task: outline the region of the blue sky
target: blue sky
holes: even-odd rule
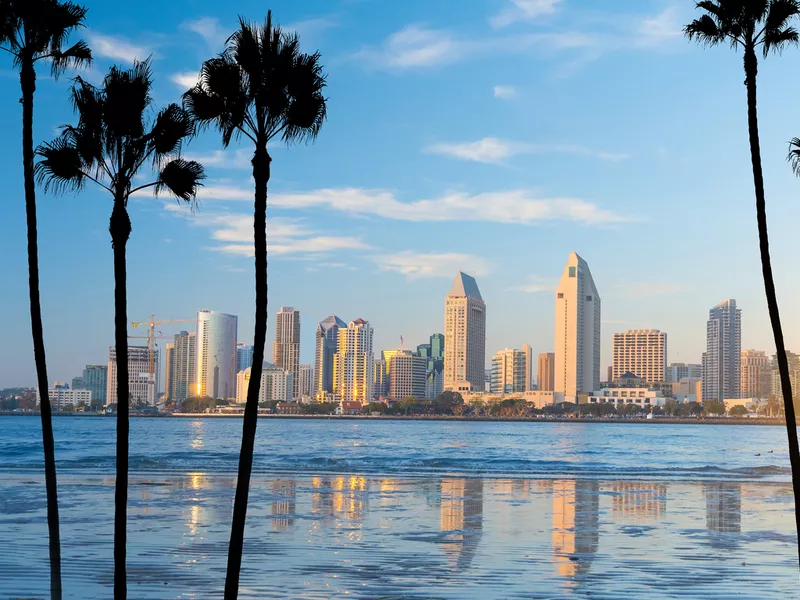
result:
[[[312,362],[314,325],[333,311],[347,321],[361,316],[374,324],[376,349],[418,344],[443,328],[443,301],[458,268],[476,276],[487,306],[487,360],[498,349],[530,343],[536,353],[553,349],[553,291],[571,250],[587,259],[603,301],[603,368],[610,362],[610,334],[630,328],[658,328],[668,333],[669,361],[700,362],[709,307],[734,296],[743,310],[743,346],[773,351],[761,279],[747,137],[741,56],[726,48],[704,50],[684,40],[679,28],[696,15],[691,1],[647,0],[491,0],[449,1],[311,0],[270,2],[276,22],[299,32],[303,49],[321,51],[328,76],[328,118],[316,143],[289,148],[274,145],[270,190],[270,331],[279,305],[291,305],[302,311],[302,361]],[[128,252],[130,320],[192,316],[197,309],[208,308],[238,314],[240,341],[252,338],[254,304],[251,241],[252,189],[246,144],[221,152],[217,135],[208,131],[194,140],[185,152],[205,162],[209,177],[194,215],[167,198],[136,197],[130,206],[133,230]],[[38,195],[43,316],[51,380],[69,380],[87,363],[105,363],[113,329],[112,255],[107,232],[110,198],[89,189],[78,195]],[[263,20],[267,6],[263,1],[211,2],[205,0],[139,1],[135,11],[111,2],[90,0],[85,37],[96,55],[95,66],[83,75],[96,82],[109,67],[153,54],[157,104],[178,100],[204,60],[221,50],[239,15]],[[761,65],[759,76],[761,135],[774,266],[788,347],[800,352],[799,285],[795,260],[800,254],[800,185],[785,161],[788,140],[800,134],[796,108],[800,51],[791,49]],[[0,387],[35,383],[29,324],[21,163],[19,85],[9,60],[0,64],[0,173],[5,188],[0,210],[0,254],[3,258],[0,353]],[[41,71],[36,100],[35,141],[51,139],[58,125],[74,121],[67,99],[69,76],[54,82]]]

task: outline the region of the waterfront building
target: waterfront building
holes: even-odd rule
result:
[[[760,397],[765,398],[769,395],[770,391],[769,387],[764,384],[768,381],[769,359],[764,351],[750,350],[741,350],[741,367],[740,365],[741,376],[740,393],[743,398],[756,398]]]
[[[299,397],[300,387],[299,377],[300,363],[300,312],[291,307],[280,307],[276,319],[276,326],[275,341],[273,347],[273,363],[292,374],[293,386],[295,397]]]
[[[491,393],[500,395],[525,392],[527,372],[526,354],[523,350],[505,349],[496,353],[492,358],[491,381],[490,389]]]
[[[528,344],[522,344],[522,351],[525,356],[525,376],[524,391],[534,390],[533,362],[532,361],[532,347]]]
[[[292,398],[292,375],[278,366],[265,361],[262,367],[261,383],[259,393],[259,403],[270,401],[290,402]],[[236,403],[246,403],[252,366],[237,373],[236,386]]]
[[[481,390],[485,388],[485,357],[486,307],[474,278],[459,271],[446,298],[445,307],[444,360],[444,389],[454,390],[465,382],[469,382],[472,389]]]
[[[800,355],[788,351],[786,352],[789,369],[790,385],[791,385],[793,398],[796,406],[800,403]],[[783,393],[777,361],[777,354],[772,357],[770,363],[771,367],[770,372],[772,379],[771,391],[773,395],[777,397],[782,404],[783,400]],[[796,407],[796,413],[800,411]]]
[[[106,396],[108,365],[86,365],[82,372],[82,376],[78,378],[74,378],[72,388],[75,389],[90,390],[93,406],[106,406]]]
[[[437,359],[434,363],[434,367],[426,372],[426,388],[425,397],[431,401],[444,392],[444,384],[443,361]]]
[[[737,308],[735,299],[728,299],[718,304],[710,310],[707,325],[707,344],[703,365],[703,397],[704,401],[740,397],[741,373],[741,309]]]
[[[667,357],[667,333],[654,329],[646,330],[629,330],[622,333],[613,333],[613,380],[617,380],[623,373],[630,372],[649,383],[659,383],[665,381]]]
[[[253,345],[239,342],[236,347],[236,371],[237,373],[247,368],[252,366],[254,349]]]
[[[196,367],[195,371],[196,383],[195,395],[199,397],[207,396],[216,399],[234,398],[236,394],[236,347],[238,318],[234,315],[208,310],[202,310],[197,312],[196,351]]]
[[[435,360],[444,360],[444,354],[445,338],[444,334],[439,333],[435,333],[430,336],[431,358]]]
[[[91,391],[87,389],[71,389],[65,383],[57,382],[53,382],[52,387],[47,390],[49,400],[52,410],[59,411],[66,409],[68,406],[74,408],[82,405],[87,406],[92,406],[92,398]],[[40,405],[40,392],[38,386],[35,390],[36,396],[36,404]]]
[[[368,321],[358,318],[339,330],[338,347],[337,352],[333,359],[333,392],[339,400],[360,401],[363,405],[373,400],[374,367],[373,340],[373,330]]]
[[[551,352],[548,352],[539,354],[538,359],[538,375],[537,379],[538,383],[538,390],[543,391],[554,391],[554,385],[555,375],[554,371],[555,363],[555,354]]]
[[[310,364],[301,364],[299,368],[299,390],[298,397],[300,398],[313,396],[314,370],[314,366]]]
[[[682,363],[671,363],[668,367],[665,374],[665,382],[678,382],[685,378],[702,379],[702,364]]]
[[[173,342],[174,348],[172,362],[171,385],[168,389],[169,399],[172,403],[180,404],[188,397],[193,396],[196,383],[196,332],[182,331],[174,335]]]
[[[374,359],[374,367],[373,372],[374,376],[373,391],[374,398],[384,398],[389,395],[390,387],[390,381],[388,373],[389,366],[384,358]]]
[[[318,324],[315,335],[314,397],[319,399],[333,392],[333,360],[338,351],[339,329],[348,327],[346,323],[335,315],[331,315]]]
[[[425,397],[426,383],[426,359],[415,355],[411,351],[401,350],[393,355],[390,360],[390,386],[389,397],[399,401],[406,397],[411,396],[421,399]]]
[[[600,371],[601,300],[587,262],[574,252],[569,257],[556,291],[555,310],[555,335],[554,390],[563,393],[566,401],[574,402],[579,393],[587,393],[599,387]]]
[[[165,393],[166,397],[165,400],[169,403],[171,399],[171,392],[173,385],[174,355],[174,343],[165,343]]]
[[[648,408],[656,406],[663,406],[666,400],[661,391],[646,387],[639,388],[605,388],[592,392],[587,398],[586,403],[593,404],[604,404],[608,403],[612,404],[617,408],[621,408],[626,404],[635,404],[641,408]]]
[[[154,405],[158,397],[159,371],[159,349],[153,349],[153,376],[150,375],[150,349],[145,346],[128,346],[128,373],[129,403],[131,407],[146,405]],[[109,351],[107,369],[106,405],[117,404],[117,391],[118,369],[115,346],[110,346]]]

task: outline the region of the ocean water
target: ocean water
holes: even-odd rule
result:
[[[784,428],[755,426],[270,419],[260,419],[247,527],[240,598],[473,598],[600,599],[745,598],[754,600],[800,598],[800,584]],[[241,429],[239,419],[173,419],[132,419],[128,562],[129,598],[220,598],[223,584]],[[113,418],[54,418],[62,527],[65,598],[110,598],[113,568],[114,422]],[[0,598],[46,598],[47,542],[39,420],[25,417],[0,417]]]

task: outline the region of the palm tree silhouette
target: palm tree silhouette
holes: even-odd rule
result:
[[[51,598],[60,599],[62,595],[60,560],[60,541],[54,444],[49,396],[39,288],[37,224],[34,171],[33,118],[34,96],[36,86],[36,63],[43,60],[50,62],[51,75],[56,78],[68,68],[88,65],[91,61],[91,52],[85,42],[80,41],[70,47],[63,47],[71,32],[83,26],[86,9],[71,2],[60,2],[56,0],[0,0],[0,48],[13,56],[14,66],[20,70],[23,118],[22,130],[24,183],[27,230],[30,309],[35,362],[40,398],[40,410],[44,451],[50,567]]]
[[[243,422],[243,432],[228,558],[224,598],[237,599],[246,513],[256,431],[258,400],[267,327],[267,254],[266,221],[267,195],[271,160],[267,144],[278,136],[286,144],[315,138],[325,118],[326,100],[322,94],[325,83],[319,53],[305,54],[300,51],[297,34],[288,35],[272,24],[270,10],[263,27],[239,19],[239,29],[228,39],[226,50],[218,57],[207,60],[202,66],[198,84],[184,94],[184,105],[200,126],[214,125],[221,134],[223,147],[227,147],[233,138],[246,137],[256,146],[251,163],[255,188],[254,211],[254,241],[256,301],[253,360]]]
[[[756,207],[761,261],[769,314],[773,333],[782,388],[795,502],[796,527],[800,536],[800,448],[798,444],[796,419],[792,396],[790,377],[770,258],[764,187],[758,126],[757,93],[758,50],[765,59],[771,54],[779,53],[789,44],[798,44],[798,31],[791,25],[791,21],[800,14],[800,3],[796,0],[705,0],[695,5],[706,13],[683,28],[689,39],[706,46],[728,44],[735,49],[742,47],[747,95],[749,141],[756,200]],[[800,554],[800,539],[797,547]]]
[[[156,193],[165,191],[186,202],[193,201],[204,176],[203,167],[198,163],[180,158],[182,143],[194,134],[194,125],[190,115],[177,104],[171,104],[161,110],[148,125],[146,117],[152,107],[152,77],[149,61],[135,62],[132,69],[124,71],[112,66],[100,89],[77,77],[72,90],[72,102],[79,116],[78,126],[65,126],[57,139],[38,148],[36,153],[43,158],[35,167],[38,180],[58,192],[81,189],[89,181],[111,194],[113,205],[109,228],[113,247],[115,291],[115,341],[117,368],[117,431],[114,548],[114,596],[117,600],[126,598],[126,516],[128,473],[129,404],[126,287],[126,246],[131,230],[127,204],[131,194],[152,187]],[[157,172],[154,181],[134,187],[132,182],[146,166]]]

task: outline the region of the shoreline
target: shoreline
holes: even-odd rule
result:
[[[295,419],[385,421],[445,421],[510,422],[591,424],[596,423],[683,425],[744,425],[767,426],[785,426],[785,420],[778,418],[738,418],[722,417],[700,418],[679,418],[661,417],[650,420],[644,419],[586,418],[541,418],[519,417],[423,415],[301,415],[260,414],[258,419]],[[131,414],[129,418],[164,418],[243,419],[243,414],[203,413],[173,413],[171,414]],[[115,418],[113,414],[109,415],[98,413],[53,412],[53,417],[92,418]],[[22,412],[0,411],[0,416],[13,416],[22,417],[39,416],[40,412]]]

